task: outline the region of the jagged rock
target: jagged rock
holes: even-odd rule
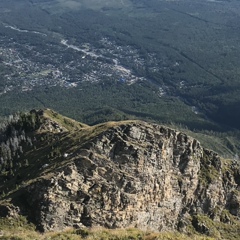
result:
[[[19,207],[15,206],[11,204],[3,204],[5,205],[0,205],[0,217],[3,218],[16,218],[20,215],[20,211]]]
[[[224,211],[229,210],[229,214],[239,218],[239,165],[226,167],[217,154],[209,150],[203,149],[199,142],[183,133],[163,126],[136,121],[115,124],[111,124],[102,131],[87,140],[84,134],[85,142],[78,141],[75,152],[72,152],[63,158],[65,163],[52,170],[51,174],[44,175],[26,185],[17,196],[21,203],[13,199],[14,204],[19,205],[21,212],[28,216],[29,220],[35,223],[39,230],[46,231],[55,231],[70,227],[80,228],[82,227],[101,226],[113,228],[137,227],[143,229],[151,229],[155,231],[184,230],[190,223],[198,231],[208,234],[211,232],[207,225],[193,216],[203,215],[218,221],[231,222],[231,218],[227,215],[220,215]],[[55,126],[54,121],[45,120],[44,126]],[[60,125],[58,129],[63,129]],[[75,128],[75,132],[80,130]]]
[[[130,226],[144,229],[163,230],[172,230],[177,228],[189,214],[208,214],[217,206],[223,209],[228,202],[233,214],[237,215],[236,206],[236,198],[228,196],[228,189],[237,188],[233,180],[223,183],[221,171],[221,161],[215,153],[203,149],[198,141],[184,134],[165,127],[143,123],[127,124],[111,128],[80,148],[79,154],[75,156],[72,162],[55,172],[51,178],[36,182],[27,187],[25,196],[27,197],[28,207],[34,212],[33,216],[38,225],[39,229],[45,231],[62,229],[69,226],[77,227],[86,226],[104,226],[110,228],[128,227]],[[212,179],[199,179],[207,177],[201,173],[203,160],[209,166],[212,171],[216,171],[218,175]],[[203,185],[205,181],[209,181],[207,185]],[[223,185],[229,184],[227,189]],[[198,226],[201,230],[205,226]]]

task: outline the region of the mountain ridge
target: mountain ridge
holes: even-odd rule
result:
[[[21,121],[15,124],[15,130],[11,130],[9,143],[13,160],[9,160],[9,153],[5,155],[7,164],[1,175],[3,182],[0,186],[2,192],[1,217],[14,217],[24,215],[42,231],[57,231],[70,227],[78,228],[99,226],[114,228],[136,227],[142,229],[150,229],[156,231],[176,231],[202,233],[213,237],[222,238],[226,237],[226,228],[233,235],[240,232],[239,213],[240,196],[239,191],[240,166],[237,161],[226,160],[222,159],[214,152],[203,148],[197,140],[181,132],[160,125],[138,121],[111,122],[94,126],[88,126],[62,116],[54,111],[48,109],[44,111],[34,111],[21,117],[26,123],[25,138],[14,131],[24,131],[18,125]],[[17,137],[23,139],[15,147],[15,156],[12,150]],[[22,145],[22,153],[18,152]]]

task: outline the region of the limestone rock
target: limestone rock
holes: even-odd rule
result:
[[[198,141],[180,132],[162,126],[140,122],[113,126],[79,147],[77,154],[71,155],[71,161],[54,171],[49,178],[41,178],[26,187],[22,196],[25,200],[25,205],[21,206],[23,212],[27,212],[29,219],[36,223],[38,228],[43,231],[61,230],[67,227],[100,226],[111,228],[137,227],[143,229],[151,229],[155,231],[183,229],[189,222],[190,216],[197,214],[203,214],[216,219],[220,219],[220,215],[215,213],[216,207],[220,212],[225,209],[229,210],[231,214],[240,217],[239,203],[240,203],[238,172],[226,171],[223,167],[221,160],[216,153],[203,149]],[[195,221],[195,225],[206,232],[210,230],[206,226]]]

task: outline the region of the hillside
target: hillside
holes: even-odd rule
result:
[[[240,173],[239,162],[220,158],[215,152],[202,147],[199,141],[179,131],[160,125],[139,121],[133,121],[110,122],[92,126],[85,125],[63,116],[49,109],[45,109],[15,116],[10,123],[1,130],[1,144],[0,148],[1,166],[0,182],[1,200],[0,209],[1,223],[3,234],[7,235],[9,226],[16,224],[20,230],[24,224],[30,233],[34,227],[39,231],[45,232],[62,230],[70,228],[77,229],[102,227],[109,228],[137,228],[154,232],[170,232],[177,231],[187,234],[202,234],[217,239],[239,239],[240,233],[239,209],[240,199],[239,185]],[[26,217],[30,225],[22,217]]]

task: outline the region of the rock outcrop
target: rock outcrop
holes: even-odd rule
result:
[[[238,161],[226,160],[222,159],[215,153],[202,147],[198,141],[181,132],[162,126],[139,121],[111,122],[90,127],[60,115],[48,109],[44,111],[33,111],[29,114],[19,116],[11,125],[1,130],[0,149],[1,170],[0,175],[0,193],[2,201],[0,203],[0,217],[15,218],[19,215],[24,215],[42,231],[56,231],[71,227],[75,228],[101,226],[109,228],[119,228],[134,227],[156,231],[167,231],[178,230],[188,232],[199,232],[219,238],[225,232],[232,232],[232,236],[240,235],[240,169]],[[226,233],[223,237],[229,239]]]
[[[140,122],[129,122],[112,126],[85,143],[79,146],[76,152],[66,157],[66,163],[47,176],[43,176],[27,186],[18,197],[22,202],[20,207],[23,214],[28,215],[29,219],[35,223],[41,231],[60,230],[70,226],[77,227],[103,226],[109,228],[135,227],[157,231],[168,230],[184,230],[191,225],[198,231],[207,233],[209,229],[199,222],[198,218],[192,216],[204,215],[216,221],[231,222],[231,217],[240,218],[240,196],[239,191],[240,173],[238,164],[221,160],[216,153],[203,149],[198,141],[180,132],[162,126]],[[227,212],[230,214],[223,217],[223,212]]]

